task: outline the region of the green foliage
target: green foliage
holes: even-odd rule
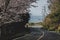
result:
[[[49,4],[51,5],[50,8],[51,11],[49,15],[47,15],[43,23],[44,28],[48,30],[57,31],[55,32],[60,32],[60,1],[59,0],[55,0],[51,2],[53,3]]]

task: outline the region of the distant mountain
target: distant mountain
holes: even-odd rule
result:
[[[35,22],[33,23],[41,22],[43,20],[43,16],[31,16],[30,19],[29,23],[30,22]]]

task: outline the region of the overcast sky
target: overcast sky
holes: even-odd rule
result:
[[[39,16],[43,15],[43,13],[42,8],[43,10],[45,5],[46,9],[46,10],[48,14],[48,7],[47,9],[48,5],[47,0],[41,0],[37,1],[37,3],[31,3],[34,5],[39,6],[35,8],[33,7],[30,8],[31,11],[29,12],[33,15],[31,16]]]
[[[30,13],[31,13],[30,17],[31,15],[29,23],[30,22],[40,22],[44,19],[44,15],[45,13],[49,13],[47,0],[41,0],[37,1],[37,3],[32,3],[31,5],[39,6],[37,7],[36,8],[31,6],[30,11],[31,9]],[[45,7],[46,12],[44,12],[43,8],[44,10],[44,5]]]

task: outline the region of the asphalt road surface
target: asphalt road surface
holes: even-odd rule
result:
[[[39,28],[31,28],[30,31],[31,29],[31,33],[24,35],[24,36],[13,39],[14,40],[60,40],[60,34],[54,32],[50,32],[45,30],[43,30]]]

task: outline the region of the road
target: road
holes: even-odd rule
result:
[[[29,26],[27,27],[38,28],[42,28],[44,26],[40,25],[32,25],[34,26]]]
[[[42,37],[43,33],[42,31],[38,31],[41,29],[36,30],[36,28],[31,28],[31,33],[24,35],[26,36],[19,37],[13,40],[34,40],[32,39],[37,40],[41,35]]]
[[[31,28],[31,33],[24,35],[24,36],[13,39],[14,40],[60,40],[60,34],[54,33],[56,32],[51,32],[44,30],[43,30],[39,28]]]

